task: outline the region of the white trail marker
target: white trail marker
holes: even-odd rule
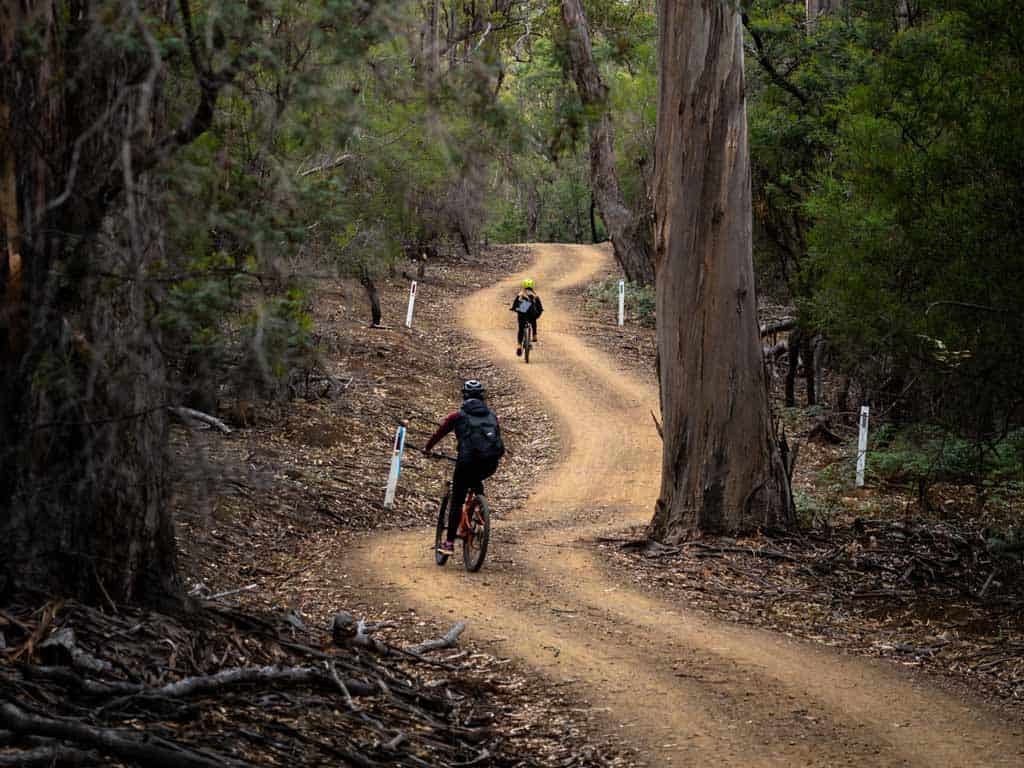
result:
[[[406,430],[405,426],[400,426],[397,431],[394,444],[389,475],[387,483],[384,505],[385,509],[391,509],[393,505],[399,477],[400,473],[402,454],[404,450],[404,445]]]
[[[856,487],[863,487],[864,483],[865,466],[866,460],[868,431],[869,407],[865,405],[861,407],[860,415],[858,447],[856,471]]]
[[[625,284],[624,280],[620,280],[618,284],[618,326],[624,326],[624,310],[625,288]]]
[[[406,327],[411,328],[417,287],[417,281],[411,281],[407,314],[405,323]]]

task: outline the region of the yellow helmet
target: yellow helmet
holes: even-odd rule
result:
[[[534,287],[534,280],[529,278],[522,280],[522,288],[527,289]]]

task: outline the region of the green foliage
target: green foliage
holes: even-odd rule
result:
[[[1024,123],[1018,118],[1024,107],[1024,29],[1014,5],[1005,1],[937,0],[912,5],[914,13],[900,21],[897,3],[886,0],[850,0],[840,12],[806,25],[803,6],[779,0],[757,0],[750,9],[748,70],[750,126],[758,261],[768,285],[778,279],[799,307],[802,325],[826,333],[834,351],[832,365],[852,375],[877,404],[892,404],[894,418],[932,424],[973,444],[991,443],[1016,423],[1024,376],[1024,268],[1019,211],[1024,203]]]
[[[1018,430],[995,443],[982,443],[968,440],[935,427],[922,424],[901,428],[886,426],[877,431],[869,446],[871,473],[888,482],[922,484],[938,482],[971,483],[977,485],[995,485],[1024,479],[1024,430]]]
[[[646,327],[653,327],[655,323],[655,312],[656,302],[655,289],[651,286],[640,286],[631,282],[626,282],[624,304],[627,318],[636,318],[637,322]],[[590,285],[587,290],[587,296],[588,300],[606,307],[610,312],[617,312],[618,304],[618,279],[610,278]]]
[[[1024,201],[1024,127],[1019,118],[1024,106],[1021,50],[1024,40],[1018,25],[988,27],[973,12],[972,2],[951,2],[933,12],[921,25],[894,36],[885,51],[874,56],[864,84],[847,92],[832,162],[805,204],[814,222],[808,238],[815,289],[803,308],[852,358],[888,357],[892,366],[918,378],[942,410],[941,419],[984,435],[1021,394],[1024,279],[1019,211]]]
[[[489,206],[486,233],[490,239],[504,242],[530,240],[565,242],[602,241],[607,235],[602,221],[596,221],[596,239],[590,225],[589,146],[588,124],[598,115],[583,108],[568,70],[561,21],[556,3],[545,11],[546,34],[531,44],[530,58],[509,64],[501,100],[509,117],[509,133],[518,140],[499,148],[501,180],[490,189],[494,202]],[[623,3],[587,3],[594,54],[609,90],[608,104],[615,128],[617,168],[623,195],[640,216],[651,216],[647,186],[653,171],[655,114],[657,93],[656,36],[654,8],[650,3],[632,1]]]
[[[793,488],[793,501],[796,511],[799,528],[810,529],[829,524],[833,514],[833,507],[819,497],[800,488]]]

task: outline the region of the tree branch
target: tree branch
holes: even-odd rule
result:
[[[218,768],[224,766],[243,766],[247,764],[229,759],[225,756],[199,752],[149,734],[141,734],[131,731],[90,726],[80,722],[54,719],[32,714],[9,702],[0,703],[0,724],[17,733],[28,735],[37,735],[91,745],[110,755],[156,768]]]
[[[775,84],[793,96],[803,105],[808,105],[810,100],[799,88],[780,74],[768,57],[761,34],[751,25],[748,14],[742,13],[742,23],[750,34],[754,44],[754,51],[755,57],[769,77]]]

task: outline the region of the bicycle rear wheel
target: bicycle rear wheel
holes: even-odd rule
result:
[[[490,512],[488,503],[483,495],[477,495],[474,500],[469,518],[469,529],[463,543],[464,564],[467,571],[474,572],[478,571],[483,564],[488,549],[490,526]]]
[[[446,494],[443,498],[439,510],[435,533],[435,544],[434,549],[435,557],[435,561],[438,566],[443,566],[447,563],[449,556],[441,553],[439,549],[446,539],[447,521],[447,510],[450,497],[450,494]]]
[[[532,331],[528,323],[524,330],[523,341],[523,351],[524,363],[529,364],[530,353],[532,345]]]

